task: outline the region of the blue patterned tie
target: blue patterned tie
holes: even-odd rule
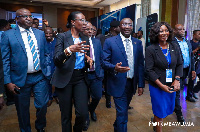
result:
[[[128,63],[130,69],[127,73],[127,74],[129,78],[133,78],[134,72],[134,66],[133,62],[134,64],[134,59],[132,51],[131,46],[129,39],[125,39],[126,43],[126,52]]]
[[[31,52],[33,56],[34,69],[37,71],[39,70],[39,57],[37,52],[36,51],[36,47],[30,35],[30,31],[28,29],[27,31],[28,41],[31,51]]]

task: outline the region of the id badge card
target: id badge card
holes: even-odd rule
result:
[[[166,82],[172,82],[172,69],[166,69]]]

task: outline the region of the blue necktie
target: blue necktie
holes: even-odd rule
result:
[[[33,56],[34,69],[37,71],[39,70],[39,57],[37,52],[36,51],[36,47],[30,35],[30,31],[28,30],[27,29],[28,43],[30,47],[31,51],[31,52]]]

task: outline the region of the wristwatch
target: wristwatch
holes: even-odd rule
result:
[[[64,51],[67,56],[70,56],[72,53],[69,48],[68,46]],[[65,52],[66,49],[68,53]]]
[[[175,79],[178,81],[180,81],[180,78],[176,77]]]

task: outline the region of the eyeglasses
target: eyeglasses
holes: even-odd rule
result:
[[[34,17],[31,15],[20,15],[16,17],[22,17],[26,19],[28,18],[32,19]]]
[[[84,19],[73,19],[76,20],[81,21],[82,23],[89,24],[87,23],[89,22]]]
[[[123,28],[124,27],[128,27],[126,26],[131,27],[134,26],[130,23],[122,23]]]
[[[84,30],[88,31],[90,30],[93,31],[95,30],[92,28],[87,28]]]

